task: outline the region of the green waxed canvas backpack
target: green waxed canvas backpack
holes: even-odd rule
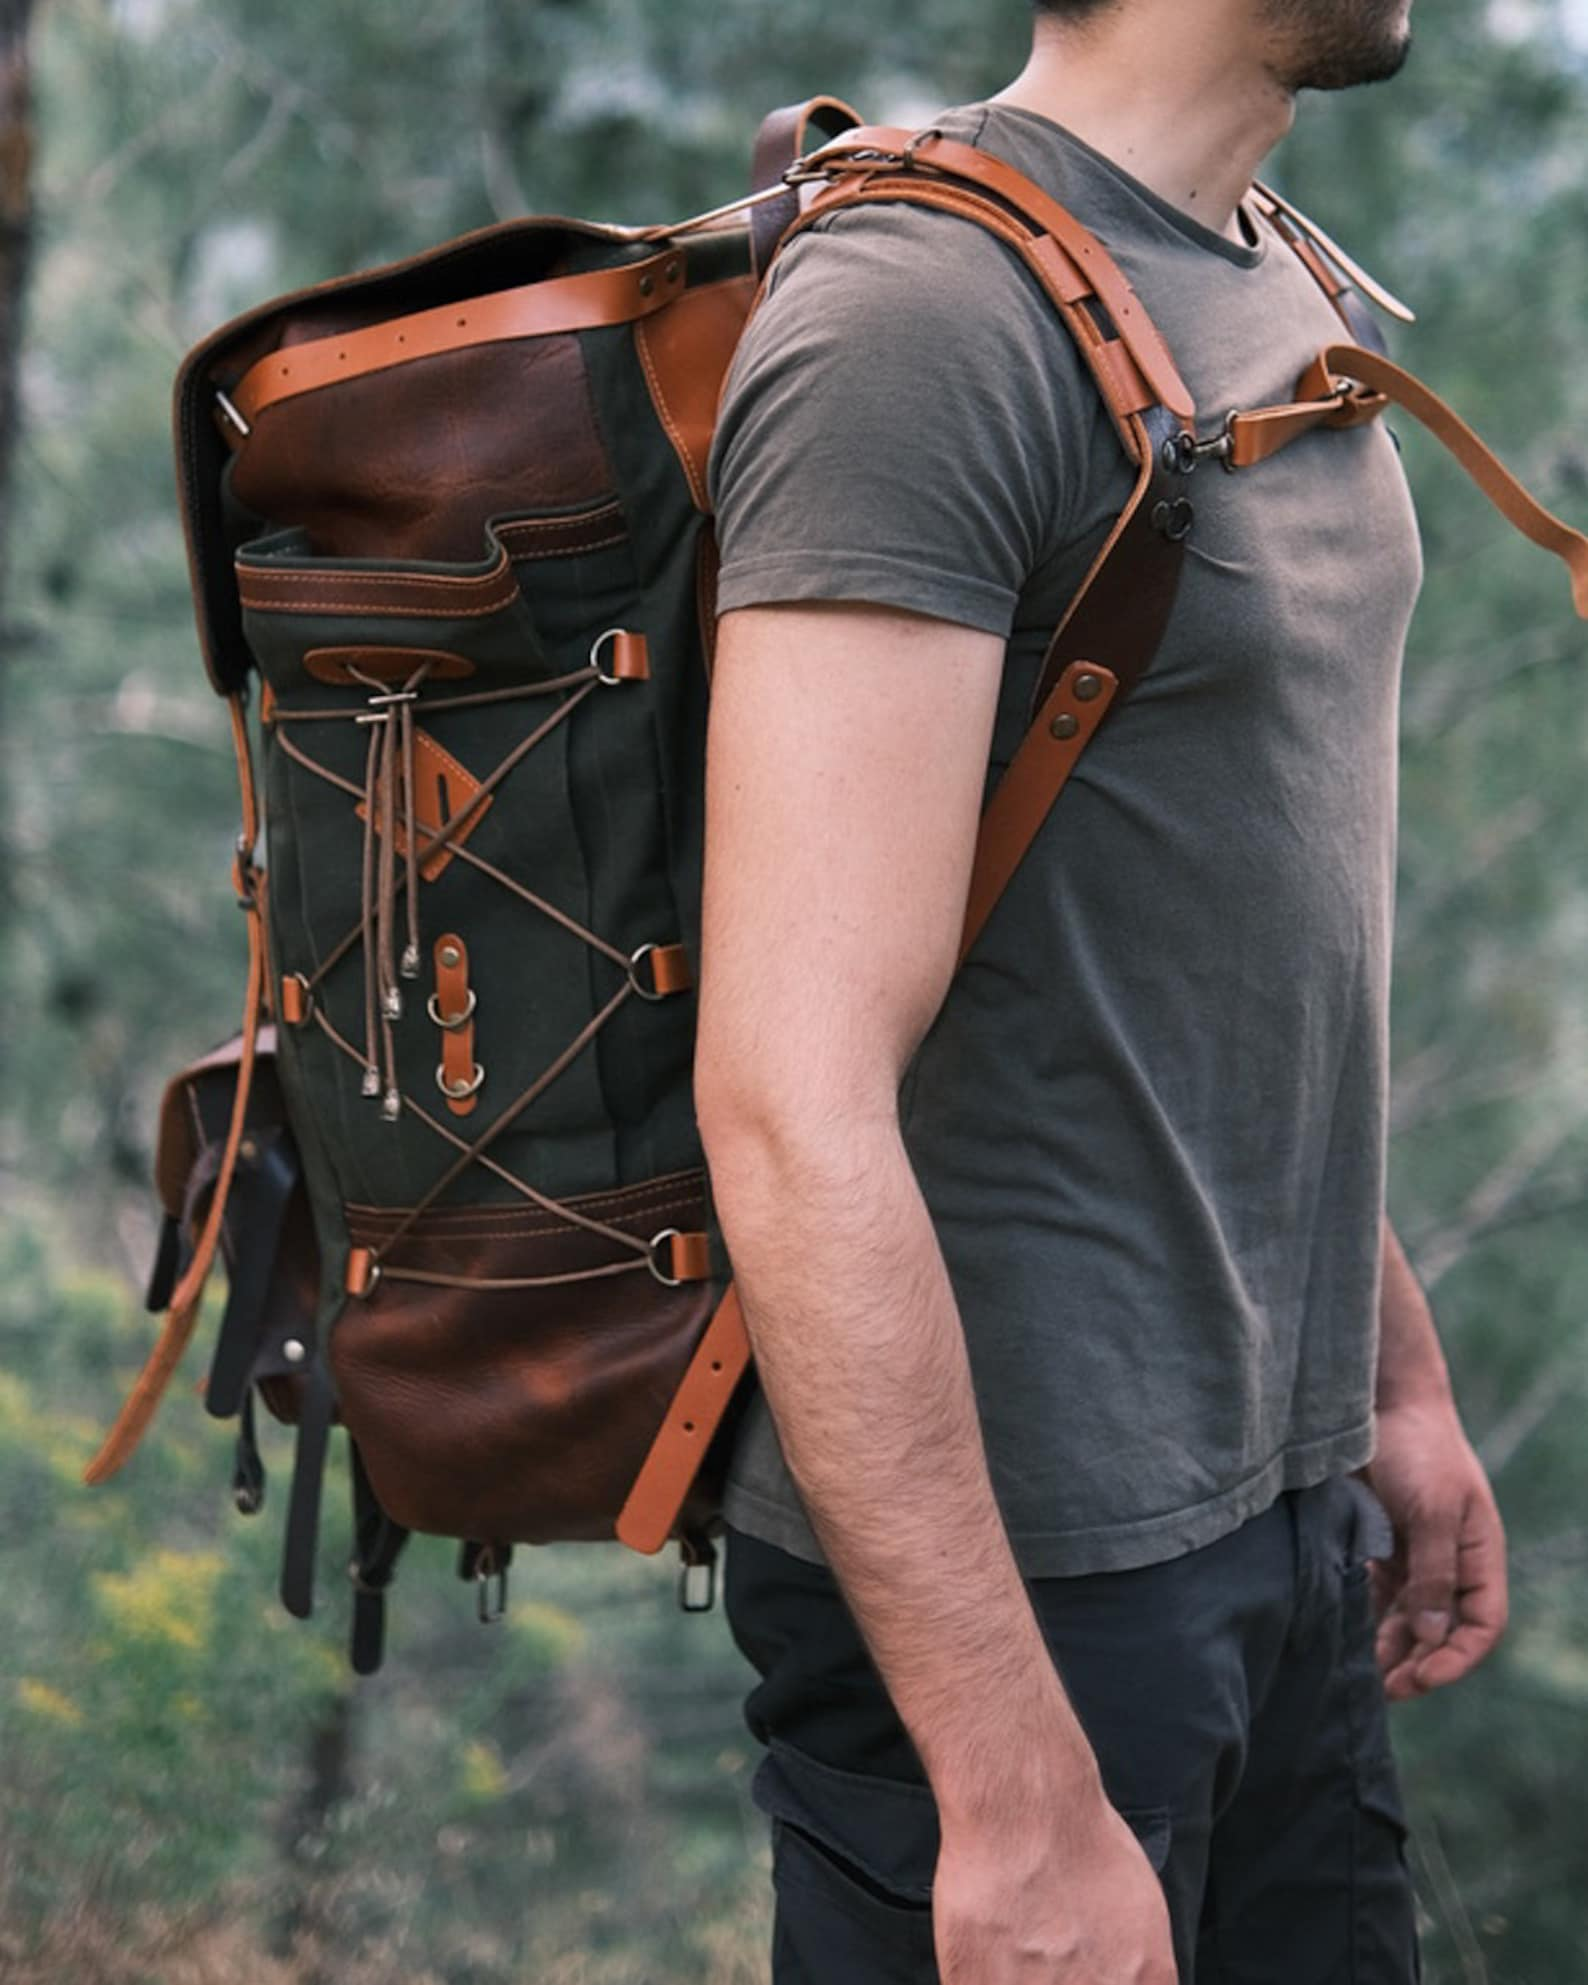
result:
[[[281,1591],[291,1611],[310,1613],[324,1460],[335,1423],[349,1435],[353,1497],[354,1667],[381,1661],[384,1593],[411,1531],[457,1539],[484,1618],[498,1612],[514,1544],[618,1538],[640,1551],[679,1541],[686,1605],[709,1604],[721,1473],[751,1361],[710,1198],[691,1101],[706,716],[714,630],[714,551],[705,471],[721,383],[778,244],[839,202],[909,198],[990,227],[1025,264],[1087,361],[1137,475],[1131,502],[1049,649],[1026,737],[982,822],[961,955],[969,949],[1087,742],[1148,665],[1173,606],[1199,462],[1252,467],[1299,432],[1375,418],[1406,377],[1354,339],[1328,351],[1289,409],[1231,411],[1205,437],[1171,358],[1102,245],[1007,165],[936,135],[861,129],[846,107],[825,99],[766,121],[751,201],[671,228],[627,229],[539,217],[479,231],[412,259],[270,302],[215,332],[184,361],[175,392],[179,480],[204,664],[230,711],[244,801],[234,876],[251,946],[243,1031],[170,1084],[162,1113],[156,1177],[166,1219],[149,1301],[167,1322],[88,1479],[101,1481],[129,1458],[186,1348],[216,1253],[230,1286],[204,1389],[209,1412],[239,1422],[234,1496],[249,1511],[264,1498],[254,1399],[297,1428]],[[1263,208],[1358,332],[1357,270],[1308,224],[1265,193]],[[813,127],[833,141],[802,159]]]

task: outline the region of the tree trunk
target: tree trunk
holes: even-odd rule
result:
[[[0,0],[0,631],[5,625],[4,558],[8,501],[19,420],[18,380],[23,326],[23,304],[31,240],[33,133],[28,44],[35,0]]]

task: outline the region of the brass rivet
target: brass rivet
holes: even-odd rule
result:
[[[1075,679],[1074,694],[1078,700],[1085,702],[1093,700],[1101,693],[1102,683],[1098,676],[1090,674],[1082,674]]]
[[[461,961],[461,954],[456,946],[448,945],[442,948],[439,954],[439,962],[444,966],[449,968],[456,967]]]
[[[638,287],[641,295],[649,297],[654,289],[654,278],[647,273],[639,279]]]
[[[1057,740],[1066,740],[1075,736],[1079,728],[1078,719],[1071,713],[1061,713],[1053,719],[1050,727],[1051,735]]]
[[[670,282],[678,280],[680,272],[680,265],[676,260],[667,264],[664,271],[666,279]]]

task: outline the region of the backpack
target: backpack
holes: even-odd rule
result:
[[[960,957],[969,951],[1083,750],[1148,666],[1174,605],[1199,467],[1250,468],[1311,427],[1360,425],[1395,400],[1430,423],[1516,525],[1571,564],[1578,611],[1588,614],[1588,542],[1540,510],[1429,391],[1388,362],[1355,292],[1406,316],[1325,234],[1264,188],[1252,196],[1341,314],[1342,330],[1282,408],[1233,411],[1206,433],[1170,354],[1106,249],[1046,194],[999,160],[935,133],[869,129],[834,99],[772,115],[761,129],[750,198],[673,227],[625,228],[537,216],[267,303],[222,327],[186,357],[175,385],[179,485],[204,666],[230,713],[242,798],[233,877],[250,947],[241,1033],[172,1080],[162,1105],[155,1176],[165,1221],[147,1301],[165,1325],[87,1478],[101,1482],[132,1454],[189,1342],[217,1252],[230,1282],[203,1393],[210,1414],[238,1421],[233,1497],[249,1513],[265,1497],[254,1402],[297,1429],[282,1567],[283,1603],[310,1615],[327,1443],[337,1422],[348,1435],[352,1497],[353,1668],[370,1674],[382,1660],[385,1593],[410,1532],[453,1538],[483,1620],[501,1615],[514,1545],[615,1538],[644,1553],[678,1541],[685,1608],[711,1605],[722,1474],[750,1376],[750,1347],[716,1224],[691,1102],[706,713],[713,654],[715,551],[705,472],[719,389],[779,245],[840,204],[906,199],[955,213],[996,233],[1034,276],[1085,360],[1137,475],[1129,501],[1048,649],[1025,740],[989,802],[978,842]]]

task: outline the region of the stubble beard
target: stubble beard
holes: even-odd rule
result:
[[[1411,49],[1410,0],[1262,0],[1276,43],[1270,66],[1276,78],[1287,91],[1338,91],[1391,79],[1402,70]]]

